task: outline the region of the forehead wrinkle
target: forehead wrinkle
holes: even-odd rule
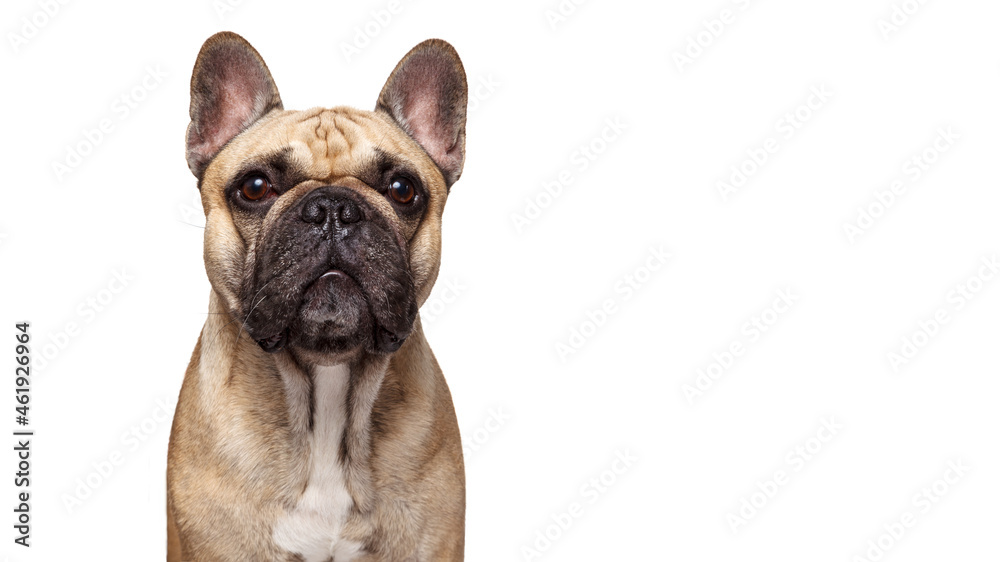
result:
[[[341,137],[347,143],[347,149],[346,151],[351,158],[355,158],[355,148],[362,144],[357,133],[358,129],[357,125],[353,120],[348,117],[344,120],[344,116],[332,111],[331,115],[333,123],[333,127],[339,132]]]
[[[329,178],[333,175],[338,156],[344,152],[345,145],[349,144],[342,131],[331,118],[327,109],[313,113],[304,119],[300,119],[297,136],[300,140],[296,144],[305,149],[303,156],[309,158],[311,171],[309,175],[315,179]]]
[[[404,145],[392,136],[393,128],[387,126],[385,122],[380,119],[373,113],[360,111],[349,108],[344,108],[344,111],[340,111],[336,114],[342,121],[345,120],[352,125],[351,130],[354,131],[361,130],[370,131],[374,130],[379,132],[379,136],[377,141],[373,143],[370,140],[365,148],[379,148],[389,152],[398,152],[404,150]],[[366,141],[370,137],[365,137]]]

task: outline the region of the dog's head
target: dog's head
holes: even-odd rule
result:
[[[373,112],[344,107],[286,112],[266,64],[254,48],[240,36],[225,31],[210,38],[201,49],[192,75],[190,121],[187,132],[187,161],[199,184],[206,217],[204,258],[211,285],[234,319],[266,352],[291,347],[315,357],[339,357],[359,351],[383,355],[397,350],[412,330],[418,308],[428,296],[439,269],[441,216],[449,190],[463,170],[467,92],[465,73],[456,51],[443,40],[428,40],[414,47],[397,65],[383,87]]]

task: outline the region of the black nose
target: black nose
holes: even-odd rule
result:
[[[361,210],[358,205],[344,189],[326,188],[321,188],[308,195],[301,210],[301,219],[307,223],[322,225],[329,223],[338,228],[358,222],[363,218]]]

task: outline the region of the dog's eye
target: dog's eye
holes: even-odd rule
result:
[[[270,194],[273,195],[270,183],[267,179],[261,176],[249,176],[243,183],[241,187],[241,193],[247,200],[256,201],[262,199]]]
[[[405,178],[397,176],[391,179],[388,190],[390,197],[398,203],[403,204],[410,203],[413,199],[415,194],[415,190],[411,182]]]

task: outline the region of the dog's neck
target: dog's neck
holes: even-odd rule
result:
[[[345,485],[358,509],[365,511],[372,500],[368,465],[370,454],[370,423],[373,407],[386,372],[388,359],[367,356],[357,361],[329,366],[300,364],[292,352],[281,352],[273,355],[285,388],[285,397],[293,449],[309,460],[301,466],[311,472],[302,476],[307,480],[319,475],[311,473],[321,467],[337,466],[342,467]]]
[[[347,364],[303,367],[291,361],[289,354],[279,353],[275,357],[284,386],[292,449],[291,470],[295,471],[303,487],[295,502],[275,524],[273,537],[277,543],[291,552],[301,553],[304,560],[326,560],[333,543],[338,558],[352,559],[360,551],[360,544],[342,540],[343,529],[352,510],[369,511],[371,499],[370,475],[367,469],[370,448],[368,435],[369,419],[374,396],[369,397],[355,383],[373,375],[358,370]]]

